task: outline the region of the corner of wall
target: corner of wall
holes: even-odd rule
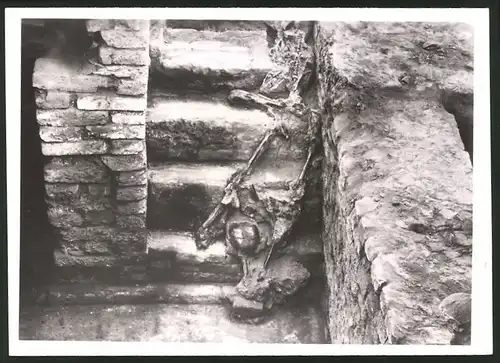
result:
[[[139,20],[87,20],[88,36],[79,35],[92,40],[93,44],[82,57],[66,57],[64,46],[59,52],[37,60],[33,76],[33,86],[36,91],[37,121],[40,126],[40,135],[42,151],[47,160],[44,170],[45,186],[49,220],[58,232],[60,249],[55,252],[55,261],[59,268],[75,272],[61,274],[70,279],[95,281],[98,268],[115,268],[117,279],[132,278],[136,275],[124,273],[133,263],[134,256],[142,256],[146,251],[147,167],[145,139],[145,114],[147,103],[149,56],[149,21]],[[72,36],[62,28],[58,30],[64,38]],[[104,272],[102,278],[111,278],[111,274]]]

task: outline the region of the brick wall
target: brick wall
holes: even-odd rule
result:
[[[454,115],[446,111],[454,108],[442,104],[448,94],[453,94],[455,99],[472,99],[472,31],[462,24],[386,23],[320,23],[316,30],[316,45],[320,101],[325,110],[322,134],[325,154],[323,176],[324,249],[328,286],[328,325],[332,343],[450,344],[452,334],[438,305],[447,295],[471,291],[472,211],[472,165],[459,134]],[[462,113],[472,115],[471,110]]]
[[[145,134],[145,112],[147,105],[147,95],[149,59],[149,21],[129,20],[88,20],[87,27],[89,34],[98,32],[96,53],[92,62],[58,56],[37,59],[32,81],[36,94],[37,116],[43,153],[47,160],[44,171],[46,198],[49,220],[58,232],[60,249],[55,253],[57,266],[77,265],[87,268],[93,267],[94,261],[105,259],[108,264],[113,264],[113,260],[143,254],[146,250],[146,208],[147,188]]]

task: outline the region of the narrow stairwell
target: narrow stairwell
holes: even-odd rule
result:
[[[148,227],[149,231],[148,249],[151,263],[159,267],[155,276],[158,280],[167,279],[173,283],[192,284],[225,284],[229,291],[242,277],[240,262],[226,255],[223,240],[203,251],[197,251],[192,234],[207,217],[222,197],[225,184],[233,172],[250,158],[264,132],[276,127],[276,121],[261,110],[234,107],[228,104],[227,96],[232,89],[258,90],[267,73],[277,67],[269,58],[266,30],[233,30],[219,31],[167,28],[165,34],[166,41],[161,62],[152,72],[146,129],[149,166]],[[297,142],[305,132],[307,124],[296,118],[285,121],[295,137],[291,143],[285,144],[280,140],[275,140],[248,183],[254,184],[262,199],[269,195],[277,197],[300,173],[307,149]],[[283,252],[296,257],[310,268],[316,279],[321,278],[322,247],[319,235],[306,231]],[[303,305],[314,308],[314,296],[307,297],[304,290],[295,300],[304,300]],[[319,312],[300,312],[313,318]],[[277,316],[271,313],[270,320]]]
[[[312,274],[309,283],[283,304],[273,307],[268,317],[257,326],[234,321],[230,312],[230,297],[235,294],[234,287],[242,277],[241,261],[226,254],[224,241],[217,242],[206,250],[197,250],[193,234],[221,199],[228,177],[249,159],[264,133],[283,121],[291,131],[291,142],[275,139],[247,183],[253,184],[262,199],[280,199],[289,183],[300,175],[307,152],[306,140],[307,122],[288,114],[277,114],[276,120],[262,110],[236,107],[228,103],[227,96],[235,88],[257,93],[267,73],[281,68],[270,58],[268,35],[264,26],[252,25],[251,30],[229,29],[207,30],[201,21],[195,29],[166,28],[159,58],[152,59],[146,121],[146,137],[148,161],[148,204],[147,213],[148,245],[145,272],[139,265],[136,286],[88,286],[60,285],[49,292],[48,301],[59,301],[68,306],[45,308],[41,311],[24,313],[24,320],[38,321],[42,328],[35,332],[21,323],[21,338],[30,339],[157,341],[191,342],[324,343],[326,339],[321,301],[324,273],[320,229],[321,197],[317,191],[308,189],[301,217],[297,222],[288,245],[276,253],[295,257]]]

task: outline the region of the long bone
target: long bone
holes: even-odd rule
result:
[[[291,183],[293,189],[294,188],[303,188],[306,172],[311,162],[313,153],[314,151],[314,147],[312,146],[310,147],[309,148],[308,155],[305,163],[304,164],[301,172],[297,179]],[[272,241],[272,243],[263,265],[263,270],[261,271],[261,275],[263,274],[266,269],[272,254],[275,246],[280,241],[274,240],[276,241]],[[304,193],[299,193],[302,194]]]
[[[290,184],[290,188],[294,190],[294,202],[302,198],[304,191],[305,179],[307,171],[311,163],[313,154],[315,153],[316,143],[312,140],[310,140],[310,144],[308,150],[308,154],[300,173],[298,177]],[[320,126],[319,121],[319,112],[310,108],[309,129],[309,135],[311,138],[316,135]],[[262,276],[266,269],[273,252],[275,245],[281,241],[279,240],[273,240],[271,246],[267,255],[261,271],[260,276]],[[296,221],[290,221],[292,225]]]
[[[245,178],[251,174],[257,161],[264,153],[267,149],[273,137],[280,136],[288,140],[289,139],[289,135],[285,128],[280,125],[271,130],[268,130],[245,167],[239,169],[233,174],[231,176],[225,188],[223,198],[209,216],[196,233],[195,238],[196,245],[198,249],[207,249],[213,242],[209,232],[209,229],[218,218],[225,212],[225,208],[232,203],[236,203],[239,208],[236,192],[238,186],[243,182]]]
[[[277,108],[282,109],[286,108],[286,103],[282,100],[278,100],[272,99],[261,94],[257,94],[249,92],[244,90],[237,89],[230,92],[227,99],[229,104],[236,107],[241,107],[257,109],[264,111],[268,115],[272,118],[276,120],[276,116],[273,110]]]

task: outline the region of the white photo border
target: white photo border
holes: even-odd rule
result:
[[[6,97],[7,115],[6,119],[8,222],[8,295],[9,317],[9,350],[11,356],[103,356],[232,355],[290,355],[294,356],[321,355],[463,355],[492,354],[493,345],[492,328],[492,258],[490,129],[489,10],[485,8],[420,9],[416,8],[386,9],[376,8],[5,8]],[[20,234],[20,204],[21,76],[21,22],[23,18],[53,19],[60,18],[181,19],[288,20],[410,22],[464,22],[474,26],[474,158],[473,183],[473,223],[474,237],[472,283],[472,344],[468,346],[437,346],[385,345],[366,345],[236,344],[190,343],[33,341],[19,340],[19,282]]]

